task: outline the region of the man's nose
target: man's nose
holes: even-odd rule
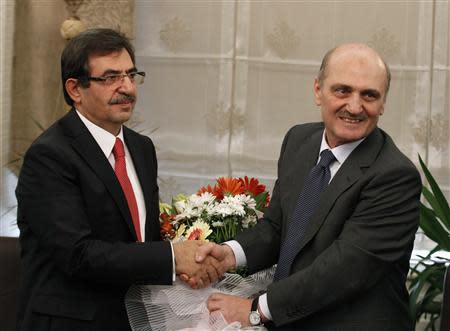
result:
[[[347,110],[351,113],[355,114],[360,113],[363,109],[362,105],[362,101],[360,95],[356,93],[352,93],[350,97],[349,98],[347,105]]]
[[[136,85],[134,81],[127,75],[128,76],[124,76],[120,82],[119,91],[134,91]]]

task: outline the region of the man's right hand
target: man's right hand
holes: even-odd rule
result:
[[[202,288],[207,286],[212,283],[216,282],[223,274],[226,270],[220,260],[211,255],[212,256],[206,256],[199,261],[197,261],[197,250],[204,245],[210,245],[200,241],[192,240],[185,241],[173,244],[173,246],[175,257],[175,264],[176,274],[180,276],[181,279],[189,284],[193,288]],[[209,252],[206,248],[204,251]]]
[[[236,260],[233,252],[231,248],[227,245],[218,245],[214,243],[206,243],[200,246],[199,246],[195,255],[195,262],[203,264],[208,263],[209,260],[213,265],[220,277],[227,271],[236,267]],[[190,277],[186,274],[181,274],[180,279],[188,284],[192,288],[200,288],[205,286],[201,283],[202,279],[201,278],[199,283],[199,277]]]

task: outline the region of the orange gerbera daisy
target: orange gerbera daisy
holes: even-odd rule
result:
[[[160,234],[162,239],[166,239],[167,238],[171,239],[175,236],[175,232],[173,228],[171,221],[174,218],[166,213],[162,213],[161,215],[160,213]]]
[[[217,183],[216,187],[222,198],[226,195],[230,195],[233,196],[244,193],[244,189],[241,182],[237,178],[225,177],[219,177],[221,178],[217,179]],[[220,198],[218,197],[218,199],[222,199]]]
[[[218,199],[220,195],[220,191],[219,193],[218,190],[217,186],[212,187],[209,185],[206,187],[202,187],[198,190],[197,195],[199,195],[199,196],[203,193],[207,192],[212,194],[217,197]]]
[[[259,181],[255,178],[250,178],[250,179],[246,176],[245,175],[244,179],[240,178],[239,179],[242,185],[244,193],[253,196],[251,197],[255,197],[266,190],[266,186],[262,184],[259,184]]]

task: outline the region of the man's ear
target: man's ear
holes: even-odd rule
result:
[[[313,90],[314,94],[315,102],[317,106],[321,106],[322,101],[321,98],[321,87],[319,82],[317,78],[315,78],[313,86]]]
[[[79,104],[81,100],[81,98],[80,87],[77,80],[73,78],[70,78],[66,80],[65,85],[66,92],[68,93],[70,97],[74,102],[75,104]]]

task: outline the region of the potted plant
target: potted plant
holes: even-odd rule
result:
[[[438,251],[445,251],[450,252],[450,209],[449,204],[435,180],[419,155],[419,161],[424,174],[430,188],[424,185],[422,190],[422,194],[428,204],[421,203],[420,214],[420,227],[428,238],[434,241],[435,247],[425,256],[419,256],[420,260],[415,266],[410,269],[410,282],[409,286],[410,296],[410,310],[413,318],[417,321],[422,317],[426,318],[428,322],[424,330],[435,330],[435,323],[440,315],[442,302],[443,284],[446,269],[446,265],[450,260],[445,258],[436,259],[431,256]]]

